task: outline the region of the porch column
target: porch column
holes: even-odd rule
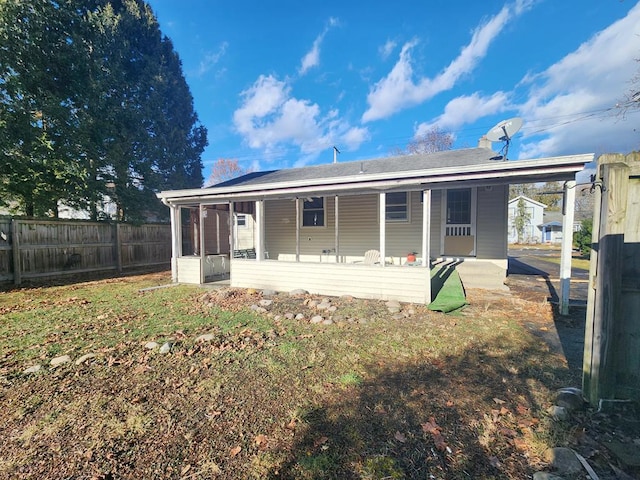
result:
[[[236,246],[235,217],[234,219],[234,202],[229,202],[229,241],[230,253],[230,258],[233,258],[233,251],[237,249]]]
[[[379,240],[380,248],[380,254],[381,258],[380,263],[383,268],[386,263],[386,197],[386,193],[380,193],[379,198],[379,214],[380,236]]]
[[[205,207],[200,203],[199,210],[199,229],[200,261],[200,284],[205,284],[205,276],[204,267],[206,259],[205,258],[205,245],[204,240],[205,212]]]
[[[170,208],[172,253],[171,262],[172,282],[178,282],[178,271],[177,260],[182,254],[181,247],[182,243],[181,214],[181,210],[179,206],[171,206]]]
[[[257,224],[256,233],[256,260],[260,262],[264,260],[264,201],[256,201],[256,220]]]
[[[571,269],[574,213],[575,209],[575,196],[576,180],[565,182],[563,201],[563,229],[561,249],[560,274],[560,315],[568,315],[569,311],[569,304]]]
[[[334,214],[335,228],[334,226],[335,234],[335,241],[334,246],[336,263],[339,263],[339,197],[336,195],[334,199]]]
[[[296,197],[295,201],[296,217],[295,215],[296,221],[296,242],[295,261],[298,262],[300,261],[300,227],[301,223],[300,212],[300,199]]]
[[[422,258],[422,266],[430,269],[430,234],[431,212],[431,190],[425,190],[422,192],[423,210],[422,239],[422,250],[421,254]]]

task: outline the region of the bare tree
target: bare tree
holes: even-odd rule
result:
[[[623,99],[616,105],[619,114],[623,117],[628,113],[640,110],[640,68],[639,68],[629,82],[631,86],[625,93]],[[636,59],[636,62],[640,62],[640,59]]]
[[[251,170],[242,168],[239,164],[237,159],[231,159],[219,158],[214,164],[206,185],[211,186],[236,178],[250,172]]]
[[[428,154],[451,149],[453,145],[454,141],[453,135],[447,132],[442,131],[436,125],[428,131],[416,137],[408,143],[406,149],[397,148],[392,150],[391,155],[405,155]]]

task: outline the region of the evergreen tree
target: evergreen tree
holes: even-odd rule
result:
[[[20,203],[27,214],[54,214],[59,201],[91,211],[92,218],[98,218],[99,205],[111,198],[117,205],[117,220],[140,220],[149,214],[167,214],[153,193],[161,189],[201,187],[203,178],[200,156],[206,144],[206,130],[199,122],[193,107],[193,100],[183,75],[181,63],[169,39],[162,36],[151,8],[143,0],[80,0],[74,1],[30,0],[5,0],[0,8],[0,193]]]

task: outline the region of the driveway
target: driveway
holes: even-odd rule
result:
[[[508,252],[508,285],[521,282],[532,283],[532,293],[536,291],[547,295],[548,300],[555,304],[559,301],[560,283],[559,273],[560,267],[559,262],[560,250],[551,250],[547,248],[526,247],[524,248],[510,248]],[[588,270],[572,268],[570,286],[570,305],[586,307],[589,275]],[[539,284],[539,288],[533,288],[535,284]]]

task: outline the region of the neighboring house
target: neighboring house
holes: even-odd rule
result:
[[[535,183],[549,181],[574,181],[576,173],[594,158],[592,154],[514,161],[499,161],[491,148],[479,147],[459,150],[252,173],[208,188],[160,192],[158,196],[170,209],[173,228],[172,276],[175,282],[204,283],[212,272],[206,268],[210,257],[222,258],[230,266],[230,286],[285,291],[303,289],[311,293],[397,300],[420,303],[430,303],[430,267],[436,259],[457,259],[481,267],[482,275],[497,277],[502,288],[507,268],[508,193],[510,183]],[[193,219],[193,243],[183,238],[183,218],[186,214]],[[253,247],[244,250],[250,240],[241,234],[241,223],[252,223]],[[379,252],[380,262],[373,264],[366,262],[365,253],[372,250]],[[415,252],[418,260],[408,262],[407,255]],[[185,245],[194,244],[197,255]],[[572,216],[573,210],[567,208],[567,215]]]
[[[508,202],[508,242],[513,244],[521,241],[521,243],[539,243],[543,241],[542,233],[538,226],[543,223],[545,205],[521,194],[520,196],[514,198]],[[520,240],[515,224],[515,220],[519,211],[519,203],[521,199],[524,203],[524,209],[526,220],[523,230]]]
[[[563,234],[562,212],[545,212],[543,223],[538,224],[538,228],[541,234],[542,242],[545,243],[558,244],[562,242]],[[574,225],[574,231],[576,231]]]

